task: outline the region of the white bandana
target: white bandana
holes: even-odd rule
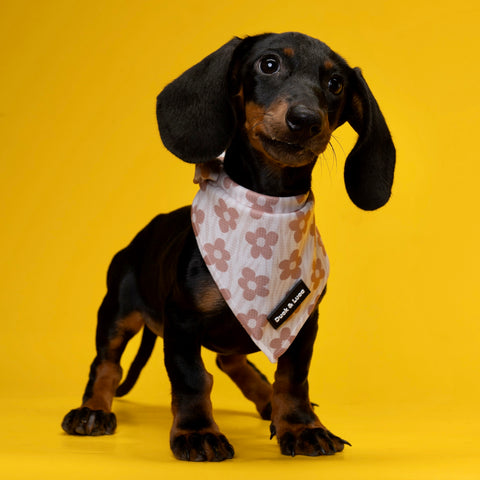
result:
[[[274,363],[289,347],[317,304],[326,284],[329,271],[329,262],[319,233],[315,225],[313,193],[290,197],[275,197],[263,195],[246,189],[232,181],[226,174],[219,163],[197,165],[195,180],[201,186],[192,204],[192,224],[200,251],[212,276],[229,307],[255,343],[267,356]]]

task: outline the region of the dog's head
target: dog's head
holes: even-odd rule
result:
[[[320,41],[299,33],[257,35],[242,39],[235,38],[183,74],[164,89],[157,98],[157,116],[161,137],[166,147],[185,162],[198,163],[212,160],[228,149],[239,138],[250,146],[265,163],[288,168],[302,167],[314,164],[317,158],[327,147],[333,131],[344,122],[349,122],[358,134],[357,142],[347,158],[345,166],[345,184],[350,197],[358,207],[368,210],[379,208],[387,202],[390,196],[395,162],[395,150],[388,128],[377,104],[359,69],[350,67],[341,57]]]

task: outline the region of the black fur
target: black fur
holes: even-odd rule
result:
[[[347,191],[352,201],[359,207],[366,210],[373,210],[382,206],[389,200],[394,176],[395,158],[395,149],[387,126],[376,101],[361,73],[360,69],[355,68],[351,74],[352,93],[350,95],[350,109],[348,113],[348,120],[359,136],[358,141],[348,156],[346,161],[344,175]],[[355,96],[362,106],[355,108]]]
[[[67,433],[82,435],[113,433],[115,416],[110,410],[113,394],[123,395],[131,389],[153,348],[155,335],[164,337],[165,364],[172,386],[172,407],[174,418],[170,442],[173,453],[178,459],[215,461],[232,458],[233,449],[214,423],[209,396],[213,379],[205,370],[200,354],[201,346],[218,352],[218,364],[253,402],[263,417],[272,419],[271,432],[277,435],[282,453],[313,455],[332,454],[343,449],[345,442],[328,431],[314,414],[308,395],[308,373],[317,327],[317,308],[286,353],[280,357],[273,387],[245,356],[258,350],[221,297],[199,252],[190,222],[190,206],[156,217],[131,243],[114,257],[107,276],[108,291],[98,313],[97,352],[81,407],[68,413],[62,425]],[[372,94],[359,70],[350,68],[344,60],[322,42],[298,33],[260,35],[243,39],[235,38],[166,86],[157,99],[157,115],[161,138],[168,149],[184,161],[195,163],[210,161],[225,151],[224,168],[231,178],[244,187],[267,195],[284,196],[302,194],[310,189],[312,171],[317,157],[325,150],[334,129],[348,121],[360,137],[346,161],[345,180],[348,193],[355,204],[366,210],[378,208],[388,201],[393,180],[395,150],[385,121]],[[127,341],[144,326],[145,330],[139,353],[124,384],[117,389],[121,377],[120,358]]]

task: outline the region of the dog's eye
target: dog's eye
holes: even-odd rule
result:
[[[330,78],[330,79],[328,83],[328,87],[329,91],[335,95],[339,95],[343,90],[344,84],[343,85],[343,80],[340,76],[336,75],[335,75]]]
[[[258,64],[260,71],[264,74],[270,75],[274,74],[279,71],[280,67],[280,62],[278,58],[274,56],[270,55],[264,57],[260,59]]]

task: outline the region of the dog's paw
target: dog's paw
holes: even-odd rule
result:
[[[282,454],[290,456],[301,455],[311,456],[332,455],[343,450],[345,445],[351,446],[350,443],[333,434],[324,428],[320,427],[311,428],[305,426],[301,428],[288,430],[279,436],[278,440]],[[271,428],[272,438],[275,434],[275,428],[272,424]]]
[[[87,407],[83,407],[69,411],[63,420],[62,427],[65,432],[72,435],[83,435],[96,436],[110,434],[114,433],[116,426],[116,418],[114,413],[108,413],[101,410],[92,410]]]
[[[234,450],[232,446],[228,441],[225,436],[219,433],[196,433],[181,434],[172,439],[171,444],[171,448],[174,455],[178,460],[194,461],[198,462],[203,461],[208,461],[217,462],[233,458],[234,454]]]

